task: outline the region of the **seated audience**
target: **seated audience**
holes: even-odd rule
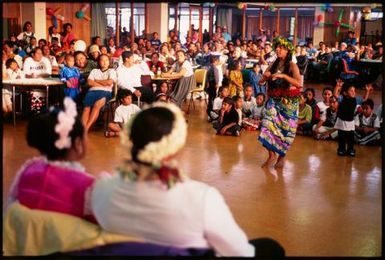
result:
[[[251,84],[247,83],[246,82],[244,89],[244,93],[243,102],[242,111],[245,117],[249,117],[251,114],[251,110],[256,104],[256,99],[257,98],[253,97],[253,89]]]
[[[337,129],[333,129],[336,122],[337,116],[338,105],[338,101],[336,97],[332,96],[329,100],[329,105],[325,112],[321,114],[321,117],[319,122],[315,125],[313,125],[313,130],[314,138],[318,140],[332,139],[336,140],[338,136],[338,132]]]
[[[36,209],[63,213],[90,220],[94,220],[92,216],[89,197],[87,195],[94,181],[94,177],[86,173],[84,168],[79,162],[86,154],[86,146],[85,130],[77,114],[76,105],[71,99],[67,98],[64,101],[64,110],[53,109],[47,114],[42,114],[33,118],[28,122],[27,131],[27,141],[29,146],[36,149],[40,152],[41,156],[28,160],[22,165],[11,186],[8,205],[17,201],[21,204],[31,209]]]
[[[109,68],[109,56],[102,54],[99,58],[99,68],[92,70],[87,80],[89,88],[87,92],[83,103],[84,107],[82,117],[82,121],[85,127],[85,131],[88,132],[93,124],[95,123],[98,118],[100,111],[104,106],[112,97],[112,90],[117,80],[116,74],[115,70]]]
[[[222,107],[222,103],[224,99],[225,98],[229,96],[229,91],[227,86],[220,86],[218,90],[218,97],[215,98],[213,102],[212,110],[208,111],[208,121],[210,122],[219,118],[220,111]]]
[[[118,67],[117,71],[118,83],[118,87],[128,89],[133,93],[133,100],[138,100],[139,97],[141,101],[143,101],[148,103],[152,103],[155,97],[153,91],[149,88],[142,86],[141,79],[141,75],[144,74],[139,65],[135,63],[134,58],[134,54],[129,51],[123,51],[122,56],[123,64]]]
[[[108,137],[119,136],[119,134],[122,130],[125,123],[126,124],[130,119],[132,117],[140,111],[140,109],[137,105],[133,104],[132,103],[132,93],[130,90],[126,89],[119,89],[117,95],[117,100],[119,100],[120,105],[116,108],[114,118],[114,122],[109,123],[108,125],[108,129],[105,133],[105,137]]]
[[[227,97],[225,98],[224,98],[222,103],[222,107],[219,113],[219,117],[217,121],[213,122],[213,128],[217,131],[217,135],[225,135],[238,136],[240,135],[240,131],[241,129],[238,123],[239,123],[239,116],[237,111],[236,111],[234,102],[231,97]]]
[[[251,113],[249,117],[244,119],[243,122],[243,127],[248,130],[255,130],[260,129],[261,123],[264,116],[265,110],[265,94],[263,93],[258,93],[256,97],[256,103],[251,109]]]
[[[306,99],[305,94],[300,96],[299,110],[298,111],[297,134],[302,135],[306,135],[311,136],[312,126],[311,122],[312,118],[312,110],[311,106],[306,103]]]
[[[379,144],[379,140],[382,138],[379,131],[380,127],[380,117],[375,114],[373,110],[374,106],[374,103],[372,99],[368,99],[363,102],[361,106],[363,112],[355,116],[355,129],[354,134],[355,138],[355,142],[361,145],[372,145]]]
[[[129,145],[132,159],[123,163],[118,169],[118,173],[114,177],[98,181],[92,193],[92,205],[96,218],[102,227],[108,231],[142,238],[147,242],[180,248],[194,248],[214,250],[217,256],[240,256],[285,257],[284,249],[276,242],[270,239],[258,239],[249,242],[246,236],[236,223],[221,194],[214,188],[203,183],[192,180],[182,172],[177,162],[176,157],[186,142],[187,130],[186,121],[181,110],[174,105],[159,102],[154,106],[139,112],[125,134],[125,148]],[[252,244],[256,245],[255,249]]]
[[[162,73],[162,77],[164,78],[177,80],[177,81],[170,95],[180,108],[182,105],[182,103],[186,98],[189,92],[194,88],[195,88],[196,84],[195,78],[191,63],[186,59],[185,51],[179,50],[176,53],[177,60],[172,67],[168,72]]]

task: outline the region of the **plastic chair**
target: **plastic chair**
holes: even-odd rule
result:
[[[205,69],[198,69],[196,70],[195,70],[194,74],[196,82],[196,87],[192,90],[190,92],[190,98],[187,113],[188,115],[191,104],[192,102],[193,106],[193,107],[195,111],[195,105],[193,99],[194,92],[195,93],[204,93],[206,105],[207,105],[207,95],[205,91],[206,82],[207,70]]]

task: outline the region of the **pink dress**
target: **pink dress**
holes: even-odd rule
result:
[[[83,167],[79,167],[80,164],[67,162],[63,163],[50,162],[43,158],[39,158],[26,162],[18,174],[12,186],[10,202],[17,200],[23,205],[33,209],[37,209],[57,212],[67,214],[94,221],[91,211],[89,210],[88,194],[95,179],[94,177],[81,171]]]

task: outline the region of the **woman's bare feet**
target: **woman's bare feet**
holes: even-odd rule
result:
[[[265,162],[263,163],[261,167],[272,167],[274,164],[274,162],[276,158],[276,156],[274,152],[269,152],[269,156]]]
[[[274,168],[283,168],[284,164],[284,157],[280,156],[279,155],[276,163],[274,166]]]

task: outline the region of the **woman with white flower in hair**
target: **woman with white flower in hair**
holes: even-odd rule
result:
[[[94,177],[86,173],[84,168],[78,161],[85,157],[87,146],[86,132],[77,114],[76,105],[71,98],[66,97],[64,100],[64,109],[62,110],[51,108],[48,114],[41,114],[31,119],[28,124],[27,129],[27,139],[28,145],[39,150],[42,156],[33,158],[25,162],[18,172],[11,186],[10,197],[8,202],[8,206],[12,203],[17,202],[32,209],[52,211],[68,214],[89,220],[95,221],[90,210],[89,202],[90,188],[94,182]]]
[[[249,242],[245,234],[235,221],[221,194],[218,190],[204,183],[189,179],[178,166],[176,160],[178,154],[185,144],[187,133],[187,125],[182,112],[175,104],[156,102],[153,106],[141,111],[126,125],[125,130],[121,132],[122,142],[130,148],[131,158],[122,163],[114,177],[96,182],[91,197],[92,209],[98,222],[105,230],[141,238],[146,242],[161,245],[179,248],[198,249],[221,256],[252,256],[273,255],[284,256],[284,250],[278,243],[270,239],[258,239]]]

